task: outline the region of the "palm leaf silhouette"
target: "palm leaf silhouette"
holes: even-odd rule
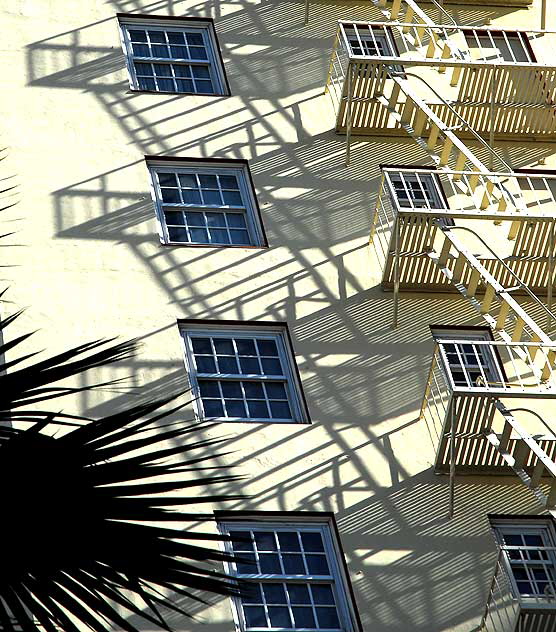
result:
[[[232,559],[213,542],[224,538],[215,534],[180,529],[184,522],[211,520],[211,515],[187,511],[187,506],[238,498],[207,492],[207,488],[239,479],[235,476],[219,472],[207,461],[218,441],[191,438],[211,424],[167,420],[184,405],[172,403],[175,398],[161,399],[132,407],[97,420],[37,410],[39,403],[84,390],[80,387],[60,386],[60,381],[132,356],[136,346],[134,342],[92,341],[46,359],[29,361],[35,354],[26,354],[0,363],[0,461],[1,553],[0,564],[0,628],[3,632],[52,631],[76,632],[84,627],[97,632],[114,628],[132,632],[137,630],[128,620],[131,614],[162,629],[170,630],[164,609],[189,615],[175,595],[203,602],[205,593],[227,595],[239,593],[237,582],[214,568],[223,561]],[[0,345],[0,359],[14,352],[28,337],[28,333]],[[0,323],[0,334],[18,318],[18,312]],[[57,434],[49,430],[64,425],[64,431]]]

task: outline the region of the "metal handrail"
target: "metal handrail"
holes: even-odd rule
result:
[[[461,116],[424,78],[414,73],[389,70],[389,74],[403,77],[410,76],[417,78],[427,86],[435,95],[450,111],[462,123],[466,125],[467,129],[475,139],[481,143],[491,154],[495,158],[507,169],[511,171],[511,167],[471,126],[466,119]]]
[[[510,275],[518,284],[520,288],[526,292],[536,304],[540,306],[550,318],[556,319],[556,315],[537,297],[521,279],[494,251],[483,239],[483,238],[470,228],[461,226],[452,226],[448,227],[444,226],[439,226],[440,230],[447,232],[454,230],[463,230],[468,232],[475,236],[482,244]]]
[[[391,25],[436,29],[452,29],[454,25],[446,24],[429,24],[410,22],[400,22],[395,20],[387,21],[359,20],[337,20],[340,24]],[[514,28],[505,27],[497,25],[495,26],[482,26],[464,25],[458,24],[457,27],[461,30],[465,30],[482,31],[486,32],[490,31],[503,32],[507,31],[512,32],[538,34],[542,35],[547,34],[556,34],[556,30],[544,29]]]

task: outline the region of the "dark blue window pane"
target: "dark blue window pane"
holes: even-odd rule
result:
[[[242,206],[242,199],[240,193],[235,191],[223,191],[223,196],[224,204],[236,206]]]
[[[193,83],[192,81],[187,79],[185,80],[177,79],[176,82],[178,91],[183,92],[194,92],[194,88]],[[197,202],[197,204],[200,200],[200,195],[197,201]]]
[[[161,31],[149,31],[149,38],[151,42],[160,43],[165,43],[166,39],[165,37],[165,33]]]
[[[306,561],[308,566],[308,570],[310,574],[319,575],[329,575],[330,573],[326,558],[324,555],[306,555]]]
[[[250,357],[243,357],[243,356],[239,358],[241,367],[242,373],[249,374],[260,374],[261,372],[258,359],[255,356],[254,358]]]
[[[286,628],[291,627],[291,620],[288,608],[279,606],[269,606],[268,609],[270,619],[272,627],[281,628]]]
[[[161,188],[161,192],[163,201],[169,203],[180,203],[179,189]]]
[[[147,40],[146,32],[143,30],[137,30],[133,29],[135,30],[129,30],[129,34],[130,38],[133,42],[146,42]]]
[[[203,399],[203,406],[204,412],[206,417],[222,417],[224,414],[223,408],[221,402],[218,400],[213,400]]]
[[[158,81],[159,90],[164,91],[174,91],[174,84],[172,79],[162,79],[160,78],[156,81]]]
[[[293,607],[292,610],[294,621],[295,626],[301,628],[315,628],[315,621],[312,608],[310,607]]]
[[[261,362],[264,374],[269,375],[282,375],[282,369],[280,361],[278,358],[274,359],[275,358],[262,358]]]
[[[217,177],[214,175],[203,174],[205,175],[199,175],[200,184],[202,188],[214,189],[218,189]]]
[[[141,90],[147,90],[152,91],[156,90],[156,86],[154,80],[155,79],[143,78],[139,77],[141,78],[138,78],[139,88]]]
[[[163,186],[177,187],[176,174],[173,173],[157,172],[158,180],[160,185]],[[144,65],[149,65],[147,64],[141,64]]]
[[[297,574],[301,575],[306,574],[305,568],[302,555],[298,554],[283,554],[282,558],[284,566],[284,570],[286,574]]]
[[[293,584],[289,583],[287,586],[290,602],[293,604],[311,604],[308,586],[304,584]]]
[[[173,59],[189,59],[189,56],[187,48],[183,46],[170,46],[170,54]]]
[[[148,45],[144,44],[132,44],[132,48],[134,56],[145,57],[151,57]]]
[[[316,608],[318,623],[321,628],[330,629],[336,629],[340,628],[340,624],[337,613],[335,608],[327,607],[318,607]]]
[[[280,545],[280,549],[283,551],[300,551],[301,549],[297,532],[279,532],[278,537]]]
[[[260,565],[261,573],[266,574],[281,574],[282,572],[280,567],[279,558],[277,554],[263,553],[259,555],[259,561]]]
[[[135,70],[138,75],[147,76],[153,76],[153,74],[152,65],[148,63],[134,62],[134,64]]]
[[[254,536],[258,551],[276,551],[277,549],[275,537],[274,532],[270,531],[258,531],[254,533]]]
[[[286,389],[284,384],[279,382],[268,382],[266,385],[266,390],[269,398],[274,399],[287,399]]]
[[[221,196],[219,191],[203,190],[202,194],[203,198],[205,204],[214,205],[221,205],[222,203]]]
[[[227,374],[238,374],[238,368],[236,359],[234,357],[220,356],[218,359],[219,372]]]
[[[246,339],[236,339],[236,344],[239,354],[242,355],[249,356],[256,355],[256,350],[254,340]]]
[[[263,586],[264,596],[265,594],[265,599],[268,604],[285,604],[287,603],[284,585],[280,583],[265,583]]]
[[[260,606],[245,606],[243,608],[246,621],[248,627],[260,627],[267,628],[267,623],[264,608]]]
[[[184,34],[180,32],[167,32],[167,35],[169,43],[174,44],[185,44],[185,41]]]
[[[272,417],[278,419],[292,419],[291,411],[287,402],[283,402],[271,401],[270,406]]]
[[[267,405],[264,401],[254,400],[248,400],[247,403],[249,412],[249,416],[253,418],[258,418],[265,419],[270,418],[270,416]]]
[[[239,382],[234,382],[222,381],[221,384],[222,391],[225,398],[242,398],[242,394],[241,387]]]
[[[243,603],[263,603],[262,598],[261,584],[250,583],[242,586],[241,593],[241,598]]]
[[[254,554],[240,552],[242,553],[237,556],[240,560],[236,562],[238,573],[243,574],[255,574],[258,572],[256,563],[256,559]]]
[[[221,175],[220,178],[220,183],[222,188],[227,189],[239,189],[236,177],[232,175]],[[208,69],[206,73],[207,78],[208,76]],[[199,69],[203,67],[197,67]]]
[[[332,588],[330,585],[324,584],[313,584],[311,587],[314,603],[320,605],[333,605],[335,604]]]
[[[246,414],[245,407],[243,402],[239,400],[225,400],[227,415],[229,417],[245,418]]]
[[[263,388],[261,384],[257,382],[243,382],[245,393],[247,398],[256,398],[263,399],[264,395]]]
[[[188,242],[189,238],[185,228],[168,227],[169,238],[171,241],[180,242]]]
[[[210,74],[207,66],[192,66],[192,72],[194,77],[198,79],[210,79]],[[224,186],[223,183],[222,186]],[[221,180],[222,182],[222,177]]]
[[[241,230],[231,230],[230,233],[232,243],[236,245],[246,245],[250,244],[250,240],[247,231]]]
[[[215,93],[211,81],[203,80],[196,80],[197,91],[200,93],[211,94]]]
[[[205,229],[197,228],[191,228],[190,231],[192,241],[198,243],[208,243],[208,233]]]
[[[191,77],[191,70],[189,66],[185,65],[175,65],[174,68],[174,72],[176,77],[192,78]],[[196,185],[195,181],[192,185],[183,185],[186,186],[196,186]]]
[[[204,47],[190,47],[189,50],[191,59],[200,60],[207,60],[208,58]]]
[[[210,338],[200,337],[192,337],[192,343],[193,351],[198,354],[212,354],[212,348]]]
[[[171,68],[169,65],[165,64],[153,64],[154,70],[157,76],[160,77],[171,77],[172,75]]]
[[[214,360],[212,357],[202,356],[196,356],[195,358],[197,369],[200,373],[216,373],[216,368]]]
[[[228,234],[225,229],[219,229],[211,228],[210,233],[211,243],[225,244],[229,243]]]
[[[316,532],[306,532],[301,534],[301,538],[303,545],[304,550],[310,552],[324,552],[324,546],[321,534]]]
[[[204,217],[202,213],[194,212],[186,212],[185,215],[188,225],[192,226],[201,227],[205,227],[205,221]]]
[[[203,45],[203,39],[201,34],[197,33],[187,33],[186,35],[187,41],[189,45]]]
[[[278,356],[278,351],[275,340],[264,340],[259,339],[257,342],[260,354],[266,356]]]
[[[188,173],[189,174],[179,174],[178,177],[180,186],[185,187],[194,188],[197,186],[196,175]]]
[[[232,339],[220,338],[215,338],[214,343],[217,354],[228,355],[234,355],[234,348],[233,344]]]
[[[233,227],[242,228],[246,226],[244,215],[236,213],[232,214],[227,214],[228,226]]]
[[[209,380],[199,380],[200,393],[202,397],[209,397],[216,398],[220,397],[219,387],[217,382]]]
[[[207,213],[206,216],[208,225],[212,227],[226,227],[225,217],[223,213]]]
[[[152,53],[154,57],[163,58],[169,58],[170,56],[169,51],[167,46],[159,45],[152,45]]]
[[[253,551],[253,545],[250,532],[246,531],[230,531],[229,534],[232,540],[232,544],[234,551]]]
[[[184,225],[185,223],[184,218],[182,213],[178,211],[166,211],[164,214],[167,225]]]
[[[183,199],[185,204],[201,204],[201,197],[199,191],[192,189],[193,190],[184,189],[182,191]],[[188,81],[183,83],[189,83]]]

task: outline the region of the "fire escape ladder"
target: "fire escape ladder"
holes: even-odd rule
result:
[[[486,439],[496,450],[504,461],[516,474],[520,479],[535,495],[543,507],[556,517],[556,464],[539,444],[534,436],[525,431],[509,409],[498,399],[494,404],[504,419],[503,432],[499,435],[490,430],[485,433]],[[541,487],[541,481],[544,477],[549,479],[547,494]],[[517,439],[514,444],[514,448],[510,451],[509,446],[510,438],[513,434]],[[526,471],[527,463],[535,464]]]

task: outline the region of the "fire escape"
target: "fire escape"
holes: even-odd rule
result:
[[[437,440],[435,470],[450,475],[449,514],[454,514],[456,474],[515,474],[546,510],[556,518],[556,434],[550,412],[556,393],[556,344],[550,333],[556,323],[552,311],[556,231],[556,177],[537,170],[514,170],[494,147],[497,139],[556,139],[556,67],[543,62],[554,48],[555,32],[458,26],[444,10],[439,13],[444,23],[438,25],[412,0],[372,0],[387,19],[381,22],[340,21],[332,52],[327,87],[335,106],[337,131],[346,135],[346,159],[349,165],[352,136],[409,134],[427,154],[432,168],[383,168],[370,240],[383,266],[383,288],[394,291],[393,325],[398,325],[400,291],[458,292],[481,317],[491,334],[485,337],[437,335],[420,414]],[[502,546],[481,626],[490,632],[556,629],[556,550]],[[546,562],[554,582],[541,594],[528,594],[520,587],[510,566],[516,555]]]

